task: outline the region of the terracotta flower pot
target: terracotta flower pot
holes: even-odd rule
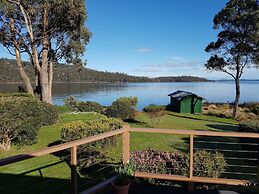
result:
[[[131,183],[128,184],[123,186],[117,185],[113,182],[111,183],[113,187],[113,194],[128,194]]]

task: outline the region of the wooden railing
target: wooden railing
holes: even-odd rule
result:
[[[184,135],[188,135],[190,140],[189,155],[190,153],[190,169],[189,176],[172,175],[164,174],[160,174],[141,172],[136,172],[135,175],[136,177],[145,178],[150,178],[175,181],[183,181],[191,183],[206,183],[215,184],[236,185],[249,185],[251,182],[248,180],[220,178],[198,177],[193,176],[193,164],[194,142],[194,137],[197,136],[223,137],[240,138],[248,138],[259,139],[259,134],[252,133],[238,132],[219,132],[209,131],[187,130],[181,130],[165,129],[143,128],[131,128],[130,131],[131,132],[154,133],[165,134]],[[192,186],[194,184],[190,184],[189,190],[193,190]]]
[[[216,184],[237,185],[246,185],[250,182],[247,180],[220,178],[197,177],[193,175],[193,166],[194,144],[194,138],[197,136],[229,137],[246,138],[254,138],[259,139],[259,134],[252,133],[236,132],[218,132],[206,131],[184,130],[165,129],[143,128],[129,128],[128,126],[124,126],[123,128],[101,134],[70,142],[46,148],[33,152],[26,154],[22,154],[6,158],[0,160],[0,166],[4,166],[10,164],[20,161],[49,154],[68,149],[70,149],[71,175],[72,190],[74,194],[78,193],[77,180],[77,148],[78,146],[96,141],[106,138],[122,134],[123,140],[122,148],[123,152],[123,158],[122,156],[123,163],[128,163],[130,159],[130,132],[135,133],[155,133],[164,134],[185,135],[189,136],[189,140],[190,144],[189,151],[190,159],[189,176],[172,175],[164,174],[160,174],[141,172],[136,172],[135,175],[136,177],[145,178],[150,178],[167,180],[176,181],[185,181],[191,183],[212,183]],[[110,183],[114,178],[113,176],[111,179],[107,180],[92,188],[81,193],[83,194],[92,193],[98,190],[103,187]]]

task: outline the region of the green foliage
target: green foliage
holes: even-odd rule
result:
[[[157,127],[159,124],[161,120],[162,116],[164,116],[165,112],[164,113],[165,108],[164,106],[150,105],[146,107],[143,110],[148,117],[149,119],[149,125],[152,127]]]
[[[137,171],[143,172],[158,173],[177,175],[188,176],[189,172],[189,155],[177,153],[169,152],[160,152],[152,150],[144,151],[133,152],[131,155],[131,161],[136,164]],[[208,152],[204,150],[198,150],[194,154],[193,172],[194,176],[217,178],[220,177],[222,173],[226,171],[227,164],[222,153],[216,152]]]
[[[216,42],[212,42],[206,47],[205,51],[211,53],[213,55],[210,59],[205,65],[207,69],[212,70],[216,70],[220,71],[227,72],[227,70],[233,70],[237,71],[237,78],[240,78],[246,65],[256,64],[256,60],[258,49],[257,40],[258,42],[259,19],[258,8],[258,4],[256,0],[245,0],[247,1],[240,0],[238,1],[234,0],[230,0],[226,5],[214,18],[214,29],[221,29],[221,31],[218,35],[218,39]],[[234,77],[236,76],[229,72],[228,73]]]
[[[15,96],[10,97],[0,97],[0,144],[2,149],[9,149],[12,142],[23,145],[26,144],[31,144],[36,142],[36,138],[38,129],[43,125],[43,112],[42,107],[40,103],[36,98],[29,97]]]
[[[138,101],[137,97],[121,97],[112,103],[112,105],[107,108],[106,113],[108,117],[111,117],[118,118],[124,121],[126,120],[133,119],[135,118],[136,108],[137,103]]]
[[[30,95],[24,94],[0,94],[0,132],[1,136],[0,140],[1,148],[4,149],[9,149],[12,142],[22,145],[28,145],[32,144],[36,142],[37,133],[39,128],[43,125],[48,125],[56,123],[58,116],[58,111],[56,107],[50,104],[40,101],[36,98]]]
[[[73,97],[72,96],[65,99],[65,106],[69,107],[70,108],[75,111],[84,112],[93,112],[102,113],[103,111],[103,106],[96,102],[90,101],[85,101],[87,102],[82,101],[78,101]]]
[[[83,112],[93,112],[102,113],[103,111],[103,106],[96,102],[88,101],[84,102],[79,102],[77,107],[78,111]]]
[[[33,96],[27,93],[0,93],[0,97],[31,97]]]
[[[114,182],[116,185],[123,186],[129,184],[133,178],[134,175],[136,170],[136,165],[132,163],[128,163],[130,164],[122,164],[116,168],[115,167],[115,171],[117,174],[118,175],[116,181]]]
[[[105,116],[100,114],[98,119],[94,120],[82,121],[76,121],[65,124],[61,127],[61,136],[62,142],[67,142],[76,140],[88,137],[99,134],[118,129],[123,127],[123,122],[114,118],[108,118]],[[110,137],[84,145],[78,147],[79,166],[80,170],[81,170],[102,159],[106,159],[107,156],[103,155],[103,150],[106,146],[116,144],[116,137]]]
[[[45,102],[40,102],[43,116],[43,121],[42,119],[43,125],[49,125],[54,124],[56,123],[58,119],[59,113],[58,109],[55,106]]]
[[[78,101],[72,96],[69,97],[64,100],[65,107],[66,106],[72,109],[73,110],[77,111]]]
[[[259,122],[258,120],[254,120],[248,119],[249,120],[244,120],[239,123],[239,131],[242,132],[247,132],[258,133],[259,131]]]
[[[201,150],[194,153],[194,161],[193,165],[194,171],[194,176],[204,177],[219,178],[223,172],[225,172],[227,165],[226,161],[222,153],[216,151],[214,152],[208,152],[204,150]]]

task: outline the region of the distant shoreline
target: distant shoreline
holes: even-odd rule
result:
[[[81,81],[63,82],[53,82],[53,84],[81,84],[79,83],[86,84],[121,84],[126,83],[124,84],[131,83],[198,83],[215,82],[234,82],[234,80],[209,80],[207,81],[179,81],[163,82],[159,81],[143,82],[97,82]],[[21,81],[13,82],[15,81],[9,81],[5,82],[1,81],[0,84],[23,84],[23,82]],[[259,80],[258,79],[250,80],[245,79],[243,80],[239,80],[242,82],[259,82]]]

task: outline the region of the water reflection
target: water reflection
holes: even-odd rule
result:
[[[109,105],[117,98],[124,96],[137,96],[139,100],[138,108],[141,109],[145,106],[151,104],[168,104],[169,101],[168,94],[176,90],[184,90],[193,92],[203,97],[208,101],[213,102],[232,102],[234,98],[235,91],[234,82],[230,81],[220,81],[216,82],[194,83],[122,83],[112,84],[104,83],[106,84],[86,83],[57,83],[53,85],[53,103],[59,105],[63,104],[63,100],[69,96],[73,96],[80,100],[89,100],[96,101],[104,105]],[[241,102],[259,101],[259,81],[242,81],[241,84]],[[0,92],[16,92],[19,84],[0,84]]]

